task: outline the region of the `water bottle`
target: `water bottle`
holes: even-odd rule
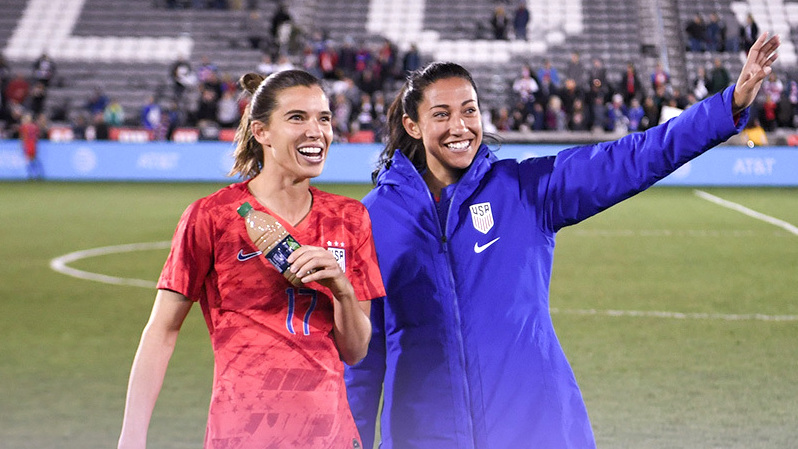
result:
[[[288,256],[301,246],[275,218],[267,213],[254,210],[250,203],[244,202],[237,210],[238,214],[245,219],[247,234],[255,245],[272,265],[287,279],[294,285],[298,287],[303,285],[300,279],[288,269],[290,265],[287,261]]]

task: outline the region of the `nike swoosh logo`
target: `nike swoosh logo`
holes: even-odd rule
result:
[[[478,254],[484,251],[494,243],[500,239],[500,237],[498,237],[482,246],[480,246],[476,241],[474,247],[474,252]]]
[[[262,251],[258,251],[250,253],[244,253],[243,250],[239,250],[238,254],[237,255],[237,260],[243,262],[258,256],[262,254]]]

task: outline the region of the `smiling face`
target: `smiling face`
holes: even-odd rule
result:
[[[258,121],[252,121],[252,132],[256,140],[262,145],[264,157],[263,170],[268,171],[270,176],[282,176],[295,181],[301,181],[321,175],[329,146],[333,139],[333,134],[328,99],[320,87],[295,86],[283,90],[277,96],[277,104],[270,116],[268,125]]]
[[[411,137],[421,140],[424,146],[428,171],[426,177],[433,177],[444,186],[457,182],[471,163],[482,140],[482,127],[476,92],[468,80],[458,77],[441,79],[431,84],[424,90],[423,97],[418,106],[418,122],[413,121],[407,114],[402,119],[406,131]]]

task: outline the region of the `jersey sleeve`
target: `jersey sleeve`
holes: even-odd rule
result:
[[[171,249],[163,268],[157,285],[158,289],[168,289],[181,294],[193,301],[198,301],[204,296],[204,283],[212,265],[212,248],[210,215],[202,209],[202,200],[198,200],[189,206],[182,215],[179,221],[172,240]]]
[[[379,268],[376,251],[373,238],[370,218],[365,207],[358,203],[358,207],[360,215],[360,226],[358,230],[357,245],[352,255],[353,259],[349,279],[353,286],[358,300],[370,300],[385,296],[385,290]]]

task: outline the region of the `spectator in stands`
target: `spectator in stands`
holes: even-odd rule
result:
[[[706,51],[706,25],[702,17],[699,13],[696,13],[691,21],[686,25],[686,33],[688,41],[688,50],[693,52]]]
[[[642,131],[641,125],[645,116],[645,111],[642,106],[640,102],[637,98],[632,98],[630,105],[626,112],[627,121],[628,125],[628,130],[631,132]]]
[[[774,131],[777,127],[777,114],[778,103],[774,102],[772,97],[768,95],[765,95],[759,116],[762,126],[767,131]]]
[[[582,63],[580,53],[576,51],[572,51],[564,73],[566,79],[570,78],[575,81],[578,86],[583,86],[586,81],[586,70]]]
[[[318,65],[321,71],[322,78],[328,80],[333,79],[337,79],[338,75],[338,55],[331,40],[326,40],[318,56]]]
[[[508,24],[509,20],[504,8],[501,4],[495,7],[490,20],[491,27],[494,39],[499,40],[508,40]]]
[[[332,106],[334,136],[340,141],[345,141],[350,133],[350,122],[353,108],[351,103],[344,93],[340,92],[335,95]]]
[[[114,127],[122,126],[125,122],[125,113],[123,107],[116,97],[111,99],[103,112],[104,120],[109,126]]]
[[[340,76],[345,76],[349,77],[354,76],[356,69],[356,52],[355,41],[351,36],[347,35],[338,51],[338,69],[341,73]]]
[[[415,43],[411,43],[410,47],[403,57],[403,61],[402,65],[403,71],[405,77],[409,75],[412,72],[419,69],[422,63],[420,54],[417,46]]]
[[[102,114],[109,103],[109,99],[105,94],[101,87],[97,86],[93,90],[92,94],[86,101],[84,107],[88,112],[91,117],[94,117],[98,113]]]
[[[217,116],[216,120],[221,128],[236,128],[240,116],[239,115],[238,102],[236,98],[236,91],[225,90],[218,102],[217,109]]]
[[[640,129],[644,130],[656,125],[659,124],[660,118],[660,109],[651,95],[647,95],[644,99],[642,105],[645,113],[645,117],[641,121]]]
[[[357,87],[362,91],[372,95],[377,91],[382,89],[382,85],[379,79],[375,74],[375,64],[371,64],[361,72],[356,80]]]
[[[563,111],[564,110],[568,116],[572,114],[575,101],[581,100],[583,103],[586,97],[582,88],[572,78],[567,78],[562,89],[560,90],[559,95],[560,99],[561,97]]]
[[[527,29],[531,16],[526,4],[526,0],[520,0],[518,3],[513,16],[513,26],[515,34],[515,39],[523,40],[527,40]]]
[[[628,62],[625,70],[621,77],[620,85],[618,90],[623,96],[625,104],[629,104],[632,98],[636,97],[640,98],[644,95],[643,86],[638,76],[636,68],[632,62]]]
[[[388,106],[383,91],[378,91],[373,94],[374,106],[374,112],[375,118],[374,122],[375,140],[378,142],[382,142],[385,135]]]
[[[509,131],[513,128],[511,116],[509,108],[505,106],[501,106],[498,110],[493,111],[492,118],[492,122],[497,132],[505,131]]]
[[[568,130],[573,131],[588,131],[591,127],[591,121],[589,112],[585,106],[585,102],[580,98],[576,98],[573,103],[572,112],[569,117]]]
[[[376,53],[376,62],[379,68],[378,75],[381,87],[388,80],[396,77],[397,54],[398,50],[389,39],[383,39]]]
[[[524,64],[521,70],[521,75],[514,80],[512,87],[513,91],[523,103],[525,106],[533,103],[536,99],[536,95],[540,88],[537,81],[532,74],[532,67],[528,64]]]
[[[656,91],[660,86],[664,87],[667,90],[670,86],[670,76],[669,72],[665,69],[663,64],[660,60],[656,64],[655,68],[650,77],[652,89]]]
[[[767,79],[763,82],[762,87],[762,91],[766,97],[770,97],[773,103],[778,104],[781,100],[782,94],[784,90],[784,85],[782,81],[777,76],[776,72],[771,72]]]
[[[599,96],[590,96],[591,102],[589,105],[590,109],[591,129],[592,132],[601,132],[605,131],[607,119],[607,104],[604,100],[604,98]]]
[[[627,114],[627,108],[625,104],[624,97],[620,94],[617,93],[613,95],[612,100],[607,107],[607,120],[605,124],[604,130],[610,132],[615,132],[624,133],[628,131],[629,121]],[[635,97],[630,99],[630,103]]]
[[[86,130],[86,140],[95,141],[93,140],[105,141],[110,139],[110,132],[108,124],[104,121],[104,116],[102,112],[96,112],[92,117],[91,123]]]
[[[280,1],[271,20],[271,34],[272,44],[278,47],[280,51],[284,51],[290,37],[290,30],[286,31],[286,26],[290,27],[292,18],[283,2]]]
[[[710,17],[706,27],[707,49],[713,52],[724,51],[726,38],[726,26],[725,22],[720,20],[718,14],[713,12]]]
[[[172,81],[173,88],[173,92],[175,99],[178,103],[182,102],[186,90],[191,89],[196,87],[198,82],[196,74],[184,55],[180,55],[170,68],[170,77]]]
[[[71,118],[70,124],[74,140],[86,140],[86,132],[89,126],[89,118],[88,113],[85,109],[74,111]]]
[[[140,121],[141,126],[146,129],[151,131],[155,129],[160,125],[162,112],[160,106],[156,101],[154,96],[150,96],[144,106],[142,107]]]
[[[34,117],[45,112],[45,106],[47,95],[47,90],[45,85],[41,81],[36,81],[31,89],[27,99],[26,105],[28,109]]]
[[[6,85],[4,91],[4,100],[7,104],[16,103],[20,105],[24,104],[30,92],[31,86],[27,79],[19,72],[15,72],[13,76]]]
[[[706,97],[709,93],[708,86],[709,82],[707,77],[705,67],[698,65],[696,74],[692,78],[691,82],[692,92],[695,97],[699,101]]]
[[[56,65],[46,53],[43,53],[39,58],[34,61],[33,66],[33,79],[44,84],[48,88],[55,75],[56,71]]]
[[[542,89],[545,88],[549,89],[553,95],[560,87],[561,82],[558,71],[553,65],[550,59],[547,58],[543,60],[542,66],[537,70],[537,79],[540,84]]]
[[[599,93],[606,97],[609,92],[610,86],[608,82],[606,68],[600,58],[594,57],[592,60],[591,65],[588,71],[588,91]]]
[[[567,113],[565,111],[562,106],[562,99],[557,95],[552,95],[549,99],[545,112],[545,129],[555,131],[563,131],[567,129],[568,119]]]
[[[713,66],[709,74],[709,82],[708,87],[710,95],[720,92],[730,85],[731,81],[731,76],[720,58],[716,57],[713,62]]]
[[[199,106],[196,115],[196,121],[198,126],[201,127],[210,123],[216,124],[218,113],[218,99],[217,92],[212,89],[205,88],[201,90]]]
[[[789,103],[789,107],[784,110],[788,110],[789,116],[787,120],[784,120],[781,126],[788,127],[798,127],[798,81],[792,79],[789,83],[788,93],[786,97]]]
[[[740,26],[739,33],[741,49],[747,54],[759,35],[758,26],[752,14],[748,12],[744,24]]]
[[[354,120],[358,130],[367,131],[373,131],[374,127],[374,122],[376,118],[374,107],[371,96],[366,93],[362,93],[360,97],[360,101],[356,108],[353,110]]]
[[[207,55],[203,55],[197,70],[197,78],[200,83],[205,83],[212,79],[218,79],[219,75],[219,70],[217,65],[211,61]]]

